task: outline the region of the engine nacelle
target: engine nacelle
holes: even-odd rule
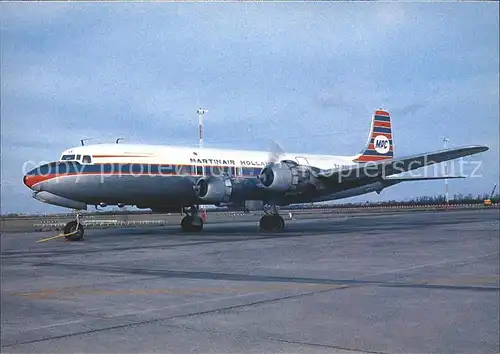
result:
[[[259,179],[264,186],[269,189],[278,192],[300,191],[301,188],[306,186],[309,181],[311,181],[311,172],[307,166],[302,166],[290,161],[283,161],[280,163],[264,167],[259,175]]]
[[[213,204],[217,204],[229,202],[233,191],[233,185],[230,177],[218,176],[201,177],[197,182],[197,193],[200,200],[206,203]]]

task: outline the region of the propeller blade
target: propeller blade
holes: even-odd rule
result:
[[[271,168],[278,162],[279,162],[281,158],[285,152],[283,148],[279,144],[272,140],[269,149],[268,160],[266,166],[262,170],[258,177],[262,184],[267,186],[271,185],[274,179],[274,174]]]
[[[275,141],[271,141],[271,144],[269,150],[268,165],[276,163],[285,152],[283,148],[277,143]]]

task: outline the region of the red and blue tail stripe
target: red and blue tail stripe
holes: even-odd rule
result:
[[[372,120],[370,132],[366,146],[354,160],[354,162],[367,162],[385,160],[393,158],[394,148],[390,115],[387,111],[380,109],[375,111]]]

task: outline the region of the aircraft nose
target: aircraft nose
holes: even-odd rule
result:
[[[23,183],[29,188],[36,191],[39,191],[41,187],[42,181],[43,183],[46,179],[47,175],[45,174],[43,168],[47,165],[42,165],[26,173],[23,178]]]
[[[34,189],[34,185],[38,182],[38,179],[36,175],[30,174],[28,174],[23,177],[23,182],[28,188],[33,189]]]

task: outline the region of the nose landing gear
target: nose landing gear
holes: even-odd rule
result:
[[[84,229],[80,221],[81,214],[77,212],[76,216],[76,220],[71,221],[66,224],[63,231],[64,237],[65,237],[67,241],[79,241],[83,240],[84,234]]]
[[[181,227],[182,231],[187,232],[200,232],[203,228],[204,223],[203,218],[199,215],[197,206],[194,205],[183,209],[183,211],[186,215],[181,221]]]

